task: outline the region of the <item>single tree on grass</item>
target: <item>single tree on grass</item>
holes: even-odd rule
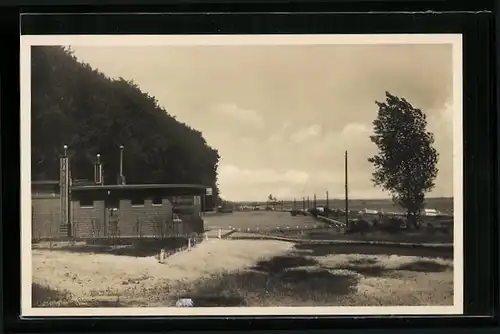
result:
[[[367,160],[374,165],[373,177],[372,182],[391,194],[395,203],[406,209],[408,228],[419,228],[419,216],[424,204],[425,194],[433,189],[438,170],[436,166],[439,155],[433,147],[434,135],[426,130],[427,124],[426,116],[422,110],[415,108],[406,100],[386,92],[386,102],[376,102],[379,108],[377,118],[373,121],[374,135],[370,136],[371,141],[378,146],[379,153]]]

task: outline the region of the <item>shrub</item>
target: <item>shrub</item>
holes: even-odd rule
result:
[[[385,232],[392,233],[396,233],[402,230],[402,225],[405,223],[403,219],[391,217],[382,221],[379,225],[378,223],[378,229]]]
[[[365,220],[350,220],[348,228],[347,233],[359,233],[363,234],[367,232],[371,229],[371,226],[369,222]]]
[[[310,214],[311,213],[314,217],[317,217],[320,213],[320,211],[318,209],[314,208],[308,210]]]

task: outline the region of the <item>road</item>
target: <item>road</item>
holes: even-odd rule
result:
[[[232,229],[232,228],[244,230],[249,229],[253,230],[258,228],[263,230],[280,228],[284,229],[289,228],[309,228],[322,224],[310,216],[291,216],[289,212],[266,211],[249,211],[247,212],[236,212],[212,216],[208,215],[204,217],[206,229],[213,229],[217,228],[222,229]]]

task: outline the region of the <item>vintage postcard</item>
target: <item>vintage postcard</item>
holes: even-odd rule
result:
[[[150,36],[142,35],[84,36],[21,36],[22,310],[23,316],[196,315],[432,315],[463,314],[462,35],[272,35]]]

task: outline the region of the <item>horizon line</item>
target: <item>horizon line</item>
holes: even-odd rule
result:
[[[364,201],[371,201],[384,200],[393,202],[391,198],[349,198],[348,201],[356,200],[357,201],[361,200]],[[266,200],[235,200],[225,199],[224,196],[221,196],[222,199],[229,202],[251,202],[264,203],[268,201]],[[435,197],[427,197],[426,200],[433,199],[452,199],[455,197],[453,196],[437,196]],[[288,199],[278,199],[277,202],[284,201],[294,201],[294,199],[290,199],[286,198]],[[342,198],[329,198],[329,201],[334,200],[339,200],[343,201],[346,199]],[[316,198],[316,201],[326,201],[326,198]],[[300,198],[295,198],[295,200],[300,201],[302,200],[301,196]],[[312,200],[313,202],[313,197],[309,196],[311,202]]]

